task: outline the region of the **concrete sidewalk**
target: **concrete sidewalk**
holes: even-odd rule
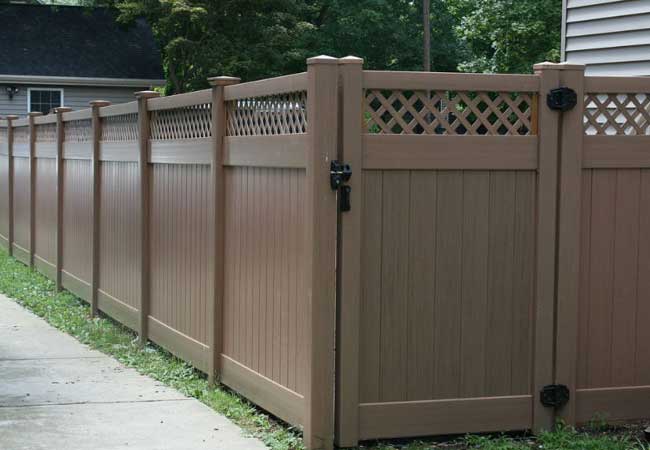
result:
[[[188,398],[176,391],[121,365],[112,358],[90,349],[73,338],[55,329],[14,302],[0,295],[0,450],[30,449],[67,450],[131,449],[144,450],[192,450],[197,449],[260,450],[266,448],[259,440],[245,437],[241,429],[197,400]]]

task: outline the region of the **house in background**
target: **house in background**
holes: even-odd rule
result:
[[[585,64],[587,74],[597,76],[650,76],[650,0],[563,0],[562,47],[562,59],[567,62]]]
[[[150,28],[143,20],[127,28],[117,23],[113,12],[105,8],[88,9],[79,7],[8,3],[0,5],[0,95],[0,116],[11,114],[22,116],[33,110],[48,113],[53,107],[68,106],[77,109],[87,108],[89,101],[100,99],[116,103],[134,101],[134,92],[164,85],[161,57]]]

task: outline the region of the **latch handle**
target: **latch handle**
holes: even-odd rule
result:
[[[351,192],[351,187],[343,184],[350,180],[352,173],[351,168],[349,164],[345,164],[337,160],[332,160],[330,168],[330,182],[332,190],[338,191],[339,197],[339,207],[342,212],[351,211],[351,205],[350,198]]]

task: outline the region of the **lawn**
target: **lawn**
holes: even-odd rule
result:
[[[112,356],[121,362],[186,394],[197,399],[226,416],[274,450],[298,450],[303,448],[300,431],[274,419],[225,387],[210,388],[204,375],[164,350],[152,344],[142,348],[137,345],[137,336],[131,331],[107,317],[89,318],[90,309],[87,304],[66,291],[57,293],[53,282],[10,257],[5,251],[0,249],[0,292],[13,299],[57,328],[75,337],[81,342]],[[579,431],[566,427],[561,427],[555,432],[543,434],[536,438],[521,436],[517,437],[501,436],[469,436],[448,440],[384,442],[365,444],[362,448],[370,450],[424,450],[441,448],[450,449],[518,450],[534,449],[555,450],[650,450],[650,446],[640,440],[640,426],[623,428],[610,428],[600,423]]]

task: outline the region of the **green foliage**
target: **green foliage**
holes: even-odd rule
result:
[[[224,74],[237,75],[246,81],[304,71],[306,58],[319,54],[342,56],[353,54],[365,58],[367,69],[415,70],[421,68],[422,52],[422,19],[419,6],[408,0],[360,0],[356,2],[340,0],[113,0],[120,13],[120,21],[127,24],[139,17],[145,17],[151,25],[162,50],[170,94],[206,87],[206,77]],[[457,51],[458,47],[454,29],[455,20],[448,11],[444,0],[432,0],[435,12],[432,16],[432,39],[436,44],[431,51],[435,70],[455,70],[458,63]]]
[[[632,438],[626,435],[594,435],[586,433],[581,433],[570,427],[562,426],[558,426],[554,432],[544,432],[539,437],[539,443],[546,450],[619,450],[642,449],[638,442],[634,442]]]
[[[491,72],[526,73],[531,71],[533,63],[547,61],[559,62],[560,53],[562,0],[449,0],[451,11],[459,21],[456,30],[464,49],[463,61],[458,65],[461,70],[471,72]]]
[[[320,54],[336,56],[356,55],[365,58],[367,69],[388,70],[421,70],[423,55],[422,0],[87,0],[46,0],[57,4],[108,5],[118,9],[120,21],[127,25],[143,16],[151,25],[162,52],[167,82],[166,93],[183,92],[207,87],[206,77],[218,75],[235,75],[246,81],[305,71],[305,58]],[[431,2],[431,49],[432,71],[506,72],[531,72],[533,64],[544,60],[557,61],[559,57],[562,0],[425,0]]]

